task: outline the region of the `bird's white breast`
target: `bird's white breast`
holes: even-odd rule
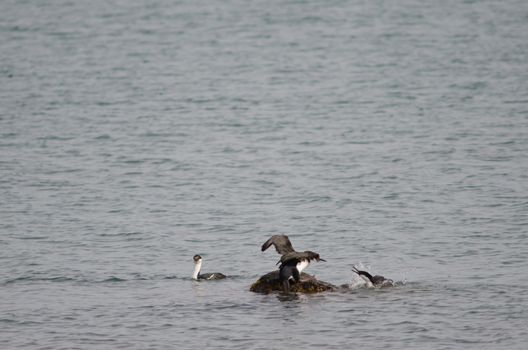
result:
[[[299,272],[299,274],[307,267],[309,266],[310,262],[307,260],[303,260],[297,264],[296,267]]]

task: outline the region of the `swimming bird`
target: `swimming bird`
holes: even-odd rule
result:
[[[284,292],[289,292],[289,280],[292,279],[297,282],[299,281],[301,272],[309,265],[312,260],[319,261],[327,261],[319,257],[321,256],[317,253],[310,251],[299,252],[295,251],[287,235],[274,235],[262,245],[261,250],[264,251],[268,249],[272,244],[278,253],[282,255],[277,264],[281,263],[279,270],[279,281],[281,282]]]
[[[195,266],[194,271],[192,278],[196,280],[215,280],[227,278],[224,274],[216,272],[214,273],[210,273],[200,274],[201,267],[202,263],[202,257],[199,255],[195,255],[193,258]]]
[[[380,287],[393,286],[394,284],[393,280],[392,279],[388,279],[383,276],[379,275],[372,276],[371,274],[365,271],[357,269],[357,267],[353,265],[352,271],[354,272],[365,281],[368,287],[373,287],[371,286]]]

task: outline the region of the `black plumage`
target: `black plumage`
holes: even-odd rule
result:
[[[357,269],[354,265],[352,271],[359,275],[361,278],[362,276],[365,281],[365,277],[373,286],[384,286],[393,285],[393,280],[385,278],[385,277],[380,275],[376,275],[372,276],[369,272],[362,270]]]

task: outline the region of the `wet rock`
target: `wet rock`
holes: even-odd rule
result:
[[[299,282],[290,281],[290,291],[294,293],[316,293],[330,291],[336,291],[338,287],[326,282],[320,281],[314,277],[305,273],[301,273]],[[282,285],[279,281],[279,271],[277,270],[268,273],[262,276],[250,287],[250,291],[260,293],[270,293],[276,291],[282,291]]]

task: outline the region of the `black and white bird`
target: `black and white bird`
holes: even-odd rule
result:
[[[363,270],[359,270],[356,266],[352,266],[352,271],[356,273],[360,278],[366,282],[367,287],[384,287],[393,286],[394,284],[393,280],[392,279],[388,279],[383,276],[379,275],[372,276],[369,272]]]
[[[281,263],[279,270],[279,281],[281,282],[284,292],[289,292],[289,280],[292,279],[297,282],[300,280],[300,275],[303,270],[308,267],[312,260],[319,261],[327,261],[319,257],[321,256],[317,253],[310,251],[299,252],[295,251],[287,235],[274,235],[266,241],[262,246],[261,250],[264,251],[268,249],[272,244],[280,255],[281,253],[281,258],[277,263],[277,264]]]
[[[215,280],[227,278],[224,274],[216,272],[214,273],[210,273],[200,274],[202,263],[202,257],[199,255],[195,255],[193,258],[195,266],[192,278],[195,280]]]

